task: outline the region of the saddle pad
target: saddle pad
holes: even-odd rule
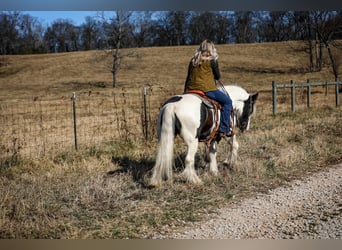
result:
[[[196,96],[200,98],[201,100],[208,108],[215,109],[215,105],[218,110],[220,110],[222,108],[220,104],[216,101],[212,99],[205,95],[206,94],[202,91],[192,90],[190,90],[185,93],[186,94],[191,94]]]

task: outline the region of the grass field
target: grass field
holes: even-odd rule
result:
[[[237,135],[240,145],[238,169],[232,171],[220,166],[220,174],[217,178],[209,175],[203,159],[203,145],[201,145],[196,161],[197,171],[205,185],[193,186],[184,183],[179,177],[183,164],[185,146],[180,139],[176,139],[174,168],[175,178],[173,185],[166,185],[159,189],[148,189],[146,185],[155,157],[157,141],[155,133],[147,141],[136,133],[141,130],[139,123],[142,86],[148,86],[150,91],[151,121],[155,121],[159,106],[170,96],[182,92],[188,61],[197,46],[163,47],[133,49],[137,56],[124,59],[119,72],[117,88],[111,89],[110,58],[103,60],[103,52],[99,51],[41,55],[9,56],[0,58],[1,142],[8,142],[12,137],[5,135],[14,116],[11,107],[18,106],[23,111],[14,118],[17,122],[15,130],[21,130],[29,120],[45,121],[37,124],[37,134],[32,133],[32,137],[22,137],[30,143],[35,143],[34,138],[40,138],[40,131],[48,131],[43,138],[60,138],[58,123],[65,124],[63,117],[71,115],[70,106],[64,106],[64,100],[70,101],[71,92],[75,91],[80,98],[96,96],[97,103],[90,103],[95,106],[104,101],[113,102],[113,96],[120,96],[115,105],[118,113],[126,119],[125,123],[114,126],[117,121],[111,123],[110,105],[96,113],[89,111],[80,114],[89,134],[110,138],[104,141],[95,139],[76,152],[71,147],[67,148],[56,139],[50,153],[35,157],[18,158],[11,164],[1,164],[0,174],[0,238],[148,238],[151,232],[171,230],[192,221],[200,221],[217,209],[257,192],[263,192],[283,184],[292,179],[299,178],[342,161],[342,116],[341,107],[335,107],[334,94],[332,88],[325,96],[325,89],[318,87],[313,88],[312,108],[305,109],[304,90],[297,90],[297,113],[290,113],[290,96],[288,90],[279,91],[278,115],[272,115],[271,82],[288,83],[292,80],[297,82],[334,80],[327,59],[323,71],[308,73],[308,56],[302,49],[304,45],[299,42],[229,45],[218,45],[222,81],[227,84],[234,83],[246,88],[250,92],[260,91],[256,114],[251,123],[251,130],[247,133]],[[222,162],[227,146],[220,142],[218,160]],[[47,110],[26,120],[25,115],[35,114],[43,102]],[[13,147],[24,142],[20,138],[9,142]],[[96,121],[96,126],[89,126],[88,118]],[[95,130],[102,125],[103,130]]]

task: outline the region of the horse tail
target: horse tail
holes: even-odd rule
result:
[[[150,186],[154,187],[161,186],[163,180],[167,180],[169,179],[172,183],[172,174],[173,152],[174,140],[175,136],[176,122],[177,118],[174,110],[174,106],[171,102],[163,107],[159,115],[158,122],[158,145],[156,161],[153,170],[152,176],[150,182]]]

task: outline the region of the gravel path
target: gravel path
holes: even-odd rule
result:
[[[218,213],[204,222],[193,223],[179,231],[175,231],[167,229],[162,233],[156,234],[151,238],[186,239],[223,239],[232,238],[236,239],[257,238],[286,239],[342,239],[342,164],[339,164],[326,171],[315,174],[302,180],[298,180],[291,182],[285,187],[280,187],[270,191],[268,194],[258,194],[256,197],[247,199],[220,209]]]

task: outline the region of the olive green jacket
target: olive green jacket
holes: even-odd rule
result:
[[[201,65],[194,67],[192,63],[191,62],[189,63],[188,72],[185,84],[184,91],[185,92],[188,90],[200,90],[204,92],[212,91],[217,89],[215,81],[220,79],[220,73],[219,69],[218,62],[217,60],[206,60],[201,63]]]

